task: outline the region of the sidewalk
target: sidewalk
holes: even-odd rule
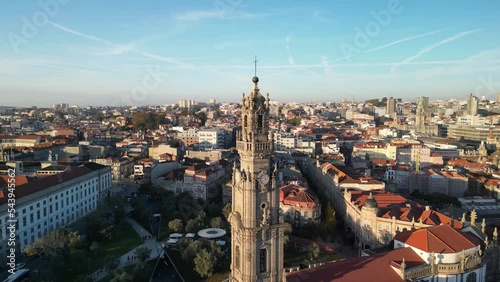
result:
[[[144,246],[151,250],[150,256],[147,260],[151,260],[155,259],[159,257],[159,250],[161,250],[161,246],[157,243],[155,239],[146,239],[143,244],[138,246],[130,251],[126,253],[119,258],[120,262],[117,268],[118,269],[131,265],[139,263],[138,259],[132,259],[133,256],[135,256],[135,250],[140,247]],[[133,219],[126,217],[127,221],[140,237],[149,236],[152,238],[151,234],[141,226]],[[108,276],[109,273],[104,267],[88,276],[94,281],[98,281]]]

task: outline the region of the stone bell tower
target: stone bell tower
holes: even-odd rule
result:
[[[242,113],[241,130],[237,132],[236,145],[240,157],[239,166],[235,164],[233,173],[232,186],[232,211],[229,217],[229,221],[231,225],[231,272],[230,281],[235,282],[274,281],[284,281],[283,262],[284,228],[288,225],[284,222],[279,206],[279,197],[277,164],[272,162],[271,158],[273,137],[268,125],[269,115],[269,96],[265,97],[260,94],[258,86],[259,79],[256,75],[253,79],[254,86],[252,91],[246,98],[244,93],[242,99]]]

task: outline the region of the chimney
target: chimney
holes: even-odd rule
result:
[[[425,211],[429,211],[430,209],[430,207],[429,206],[425,206]]]

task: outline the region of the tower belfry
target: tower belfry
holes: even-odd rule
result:
[[[241,100],[242,108],[241,130],[236,133],[236,147],[240,156],[239,167],[236,163],[233,169],[232,190],[232,211],[228,219],[231,225],[231,246],[232,250],[230,279],[232,282],[283,281],[284,277],[283,268],[283,248],[284,230],[287,225],[284,221],[279,206],[279,190],[277,165],[271,159],[273,138],[269,128],[269,94],[265,97],[261,95],[258,86],[259,78],[255,75],[252,80],[254,84],[253,88],[248,96],[243,95]],[[256,75],[256,65],[257,61],[255,58],[254,65]]]

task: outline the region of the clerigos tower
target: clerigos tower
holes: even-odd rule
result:
[[[283,232],[285,227],[279,206],[279,197],[277,164],[271,161],[273,137],[269,129],[269,93],[266,98],[260,94],[258,85],[259,79],[256,74],[253,78],[253,89],[248,96],[243,95],[241,102],[242,107],[241,130],[237,132],[236,145],[240,157],[239,166],[235,163],[232,182],[232,211],[229,217],[231,227],[232,253],[230,282],[275,281],[284,281],[283,264]]]

